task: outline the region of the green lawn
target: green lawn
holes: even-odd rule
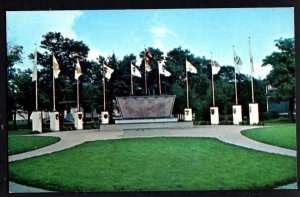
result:
[[[276,125],[276,122],[275,125],[274,125],[270,127],[262,128],[247,130],[242,131],[241,133],[245,136],[257,141],[269,144],[281,147],[295,150],[297,149],[296,144],[296,125],[294,124],[286,124]]]
[[[25,136],[9,135],[8,138],[8,155],[12,155],[26,152],[44,147],[55,143],[59,141],[61,139],[58,137],[54,137],[34,136]]]
[[[144,138],[139,139],[128,139],[87,142],[72,148],[51,154],[9,163],[9,179],[18,183],[54,191],[82,192],[119,191],[167,191],[190,190],[221,190],[244,189],[266,189],[296,181],[296,158],[260,152],[227,144],[216,139],[208,138]]]
[[[9,130],[8,133],[9,137],[11,135],[25,135],[30,134],[32,130],[30,129],[19,129],[17,130]]]

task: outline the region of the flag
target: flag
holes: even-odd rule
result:
[[[150,59],[152,58],[152,54],[145,48],[144,53],[145,58]]]
[[[188,61],[186,59],[186,71],[192,73],[197,73],[197,69]]]
[[[110,79],[111,77],[111,75],[114,71],[115,70],[109,67],[104,63],[103,62],[104,70],[105,78]]]
[[[81,74],[82,76],[82,72],[80,64],[78,58],[77,61],[75,71],[75,79],[78,80],[79,78]]]
[[[171,76],[171,73],[168,71],[163,67],[165,61],[165,60],[158,63],[159,67],[159,74],[162,74],[167,77]]]
[[[234,59],[234,60],[236,72],[240,73],[241,65],[242,65],[242,61],[240,57],[238,56],[237,55],[234,48],[233,47]]]
[[[53,53],[53,75],[55,79],[59,77],[58,76],[60,72],[59,64],[58,63]]]
[[[150,72],[151,70],[151,66],[150,61],[152,57],[152,55],[145,47],[144,52],[144,54],[145,68],[147,72]]]
[[[212,61],[212,73],[213,75],[218,74],[219,70],[220,70],[220,66],[217,61]]]
[[[131,62],[131,74],[134,76],[142,78],[140,77],[142,77],[140,72]]]
[[[250,59],[251,69],[251,73],[255,72],[254,71],[253,60],[253,56],[250,43],[250,38],[249,41],[249,53]]]
[[[151,66],[149,62],[145,59],[145,68],[147,72],[150,72],[151,70]]]
[[[37,49],[35,52],[35,57],[33,62],[32,75],[32,81],[36,81],[37,79]]]

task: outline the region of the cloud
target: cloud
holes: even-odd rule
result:
[[[164,48],[164,44],[163,44],[161,39],[158,39],[154,41],[154,47],[158,48],[163,51],[164,51],[165,47]]]
[[[88,56],[88,58],[86,59],[91,60],[98,61],[95,59],[99,57],[99,55],[100,55],[104,57],[108,56],[103,52],[97,49],[90,49]]]
[[[176,36],[176,35],[173,31],[169,29],[164,26],[153,26],[150,30],[150,31],[154,36],[162,38],[169,34],[170,35]]]
[[[73,39],[77,38],[76,32],[74,31],[73,27],[76,22],[83,13],[80,11],[8,11],[7,14],[7,42],[14,44],[20,45],[24,47],[23,53],[24,61],[23,67],[30,67],[29,65],[31,64],[27,58],[29,54],[33,52],[35,48],[35,44],[39,45],[42,39],[42,36],[51,31],[54,32],[61,32],[63,36]]]

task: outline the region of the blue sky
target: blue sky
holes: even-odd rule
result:
[[[233,65],[233,57],[232,46],[235,45],[236,52],[244,62],[241,72],[246,74],[250,74],[250,70],[248,40],[249,36],[251,37],[251,44],[254,61],[255,71],[254,76],[264,78],[271,68],[269,67],[261,67],[262,61],[265,56],[271,54],[276,48],[273,41],[281,37],[286,38],[294,37],[294,8],[236,8],[234,9],[169,9],[147,10],[114,10],[72,11],[14,11],[7,12],[7,41],[12,44],[22,45],[24,48],[24,63],[17,66],[21,68],[32,68],[31,62],[28,59],[28,54],[33,52],[35,48],[35,43],[39,44],[43,35],[50,31],[61,32],[63,36],[82,41],[90,47],[89,59],[94,59],[100,55],[106,57],[110,55],[114,52],[119,60],[125,55],[133,53],[138,56],[139,52],[143,50],[144,46],[158,48],[164,52],[165,54],[172,49],[180,46],[185,49],[188,49],[197,56],[211,58],[210,52],[213,52],[213,58],[218,61],[220,65]],[[38,51],[43,51],[39,47]]]

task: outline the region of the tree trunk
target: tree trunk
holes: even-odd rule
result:
[[[31,112],[29,111],[27,111],[27,125],[29,128],[31,124],[30,123],[30,118]]]
[[[295,122],[294,113],[293,115],[294,111],[294,105],[295,101],[294,103],[294,98],[295,97],[289,99],[289,121],[291,122]]]

